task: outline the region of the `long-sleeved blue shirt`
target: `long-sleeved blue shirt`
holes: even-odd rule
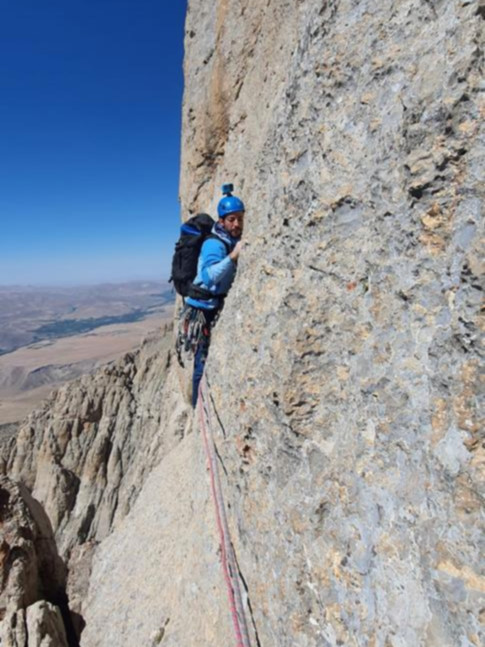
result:
[[[199,286],[209,291],[214,294],[214,298],[204,299],[196,299],[188,296],[185,300],[187,304],[198,308],[211,310],[219,306],[221,299],[216,295],[226,295],[230,288],[236,273],[236,263],[229,257],[226,245],[222,241],[215,238],[209,238],[203,243],[199,257],[198,264],[197,274],[194,280],[194,285]],[[226,237],[231,240],[232,248],[236,244],[237,240]]]

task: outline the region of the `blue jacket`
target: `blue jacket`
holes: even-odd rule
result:
[[[230,252],[239,240],[231,237],[216,224],[211,232],[221,239],[209,238],[203,243],[199,257],[197,274],[193,284],[208,290],[214,294],[214,298],[204,299],[205,300],[186,297],[185,302],[190,305],[198,308],[210,310],[220,307],[221,299],[216,295],[226,295],[230,288],[236,273],[236,263],[229,257],[226,245],[222,242],[222,238],[228,243]]]

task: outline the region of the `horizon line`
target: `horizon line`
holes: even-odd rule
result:
[[[73,281],[55,282],[46,282],[4,283],[0,282],[0,290],[3,288],[58,288],[81,287],[87,287],[113,285],[118,285],[138,283],[169,283],[169,278],[153,277],[143,277],[145,278],[122,279],[102,279],[98,281],[81,281],[77,280]]]

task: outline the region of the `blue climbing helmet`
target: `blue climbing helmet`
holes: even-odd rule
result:
[[[218,209],[218,215],[221,219],[232,213],[239,212],[244,212],[245,208],[243,202],[237,197],[232,195],[232,191],[234,190],[233,184],[224,184],[222,187],[222,192],[224,197],[219,201],[217,211]]]

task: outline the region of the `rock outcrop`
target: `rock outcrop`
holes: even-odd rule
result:
[[[176,372],[170,372],[172,335],[167,329],[164,334],[147,340],[139,351],[127,354],[121,359],[54,392],[42,409],[33,413],[21,427],[17,435],[3,450],[3,471],[10,477],[0,492],[4,519],[2,534],[5,557],[2,561],[4,614],[12,607],[28,623],[30,605],[43,600],[53,602],[60,597],[67,620],[70,645],[74,644],[84,627],[83,604],[88,590],[92,559],[99,544],[128,513],[151,470],[184,436],[189,409],[179,397],[180,387]],[[33,617],[50,615],[50,607],[42,606]],[[46,578],[55,576],[57,594],[52,591],[54,585],[45,585]],[[7,618],[5,624],[9,631],[16,626],[15,620]],[[40,539],[35,533],[39,526]]]
[[[230,0],[190,2],[187,16],[181,193],[184,217],[199,210],[214,212],[221,183],[233,180],[247,207],[243,250],[235,282],[213,334],[206,374],[210,392],[208,405],[213,423],[228,518],[246,600],[252,643],[264,647],[335,647],[342,644],[375,647],[472,647],[484,643],[480,625],[485,585],[481,571],[483,440],[479,409],[479,310],[483,290],[480,265],[483,84],[481,78],[483,2],[459,0],[328,0],[268,0],[264,3]],[[5,458],[5,470],[43,506],[67,572],[66,591],[83,647],[133,646],[224,647],[234,642],[219,559],[218,540],[197,420],[186,406],[167,339],[165,348],[155,348],[156,342],[92,378],[80,380],[60,393],[24,425]],[[33,598],[16,605],[21,616],[35,602]]]
[[[0,639],[5,647],[69,647],[62,617],[58,607],[43,600],[29,606],[26,610],[22,609],[7,618],[2,624]]]
[[[150,470],[184,431],[186,413],[176,406],[162,422],[163,407],[178,390],[178,384],[167,378],[170,356],[171,335],[167,334],[161,341],[158,336],[144,344],[140,351],[127,354],[119,361],[107,365],[93,375],[88,375],[56,391],[41,411],[35,412],[20,429],[8,453],[4,468],[11,478],[22,481],[42,504],[52,524],[61,554],[67,558],[74,547],[87,542],[98,542],[107,536],[116,523],[127,514]],[[161,425],[170,429],[170,434],[158,433]]]
[[[0,559],[2,578],[2,589],[0,595],[0,616],[2,620],[0,631],[0,644],[13,647],[32,647],[52,643],[41,643],[44,636],[51,637],[53,646],[67,647],[64,624],[61,613],[61,608],[68,623],[69,615],[65,593],[66,569],[57,552],[57,548],[49,520],[39,503],[31,497],[25,486],[16,484],[6,477],[0,477]]]

